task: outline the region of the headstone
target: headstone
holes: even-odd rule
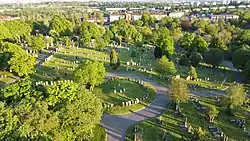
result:
[[[140,101],[137,97],[136,99],[136,103],[137,105]]]
[[[123,90],[121,88],[120,93],[123,93]]]
[[[114,91],[115,95],[117,92],[115,89]]]

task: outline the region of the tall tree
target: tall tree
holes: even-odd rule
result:
[[[73,25],[70,21],[65,18],[66,17],[56,15],[56,16],[53,17],[50,23],[50,29],[56,31],[59,35],[64,36],[68,36],[72,35],[73,29]]]
[[[43,35],[39,34],[38,36],[33,37],[32,44],[32,49],[36,51],[39,51],[45,48],[46,46],[45,39]]]
[[[227,107],[231,109],[236,107],[242,105],[245,99],[245,90],[243,85],[239,84],[236,84],[232,85],[228,88],[226,92],[226,96],[225,98]]]
[[[170,34],[170,31],[166,28],[162,27],[160,28],[156,31],[158,35],[156,36],[158,36],[156,41],[156,45],[160,47],[162,50],[164,55],[167,55],[165,56],[170,57],[174,52],[174,42],[173,38]]]
[[[235,67],[239,69],[244,69],[245,65],[248,60],[250,60],[250,49],[247,48],[250,48],[246,45],[243,45],[242,48],[239,49],[234,52],[232,57],[232,61]]]
[[[190,66],[188,73],[191,78],[191,80],[196,80],[197,79],[197,75],[196,70],[193,66]]]
[[[120,62],[118,54],[115,50],[116,49],[112,49],[112,50],[110,54],[110,65],[113,70],[117,70],[119,67],[120,66]]]
[[[215,38],[214,37],[209,45],[209,48],[217,48],[223,51],[226,51],[228,49],[226,45],[224,44],[223,40],[219,37]]]
[[[180,40],[181,47],[185,48],[187,51],[191,46],[195,37],[193,34],[189,33],[185,33],[184,35]]]
[[[217,66],[222,62],[224,58],[223,53],[220,49],[216,48],[210,48],[208,52],[204,53],[204,60],[207,64],[211,64],[213,67]]]
[[[169,95],[170,94],[171,101],[172,100],[176,103],[178,103],[176,104],[182,103],[187,101],[189,97],[189,92],[186,82],[182,79],[175,79],[173,78],[171,82],[170,91]]]
[[[78,82],[86,85],[86,87],[91,89],[95,86],[101,84],[104,80],[104,78],[106,74],[105,68],[103,64],[104,63],[102,63],[95,61],[94,62],[88,60],[84,62],[85,63],[81,65],[77,68],[76,69],[73,74],[75,80]]]
[[[209,109],[208,114],[209,118],[209,122],[214,122],[214,118],[218,116],[219,112],[216,108],[215,106],[210,106]]]
[[[200,53],[203,53],[207,51],[208,49],[208,45],[206,41],[203,37],[199,36],[198,36],[196,37],[195,37],[191,45],[192,47],[188,50],[191,52],[196,51]]]
[[[167,76],[173,74],[177,73],[176,72],[175,64],[173,62],[169,61],[169,59],[165,56],[163,56],[163,57],[157,60],[155,66],[155,71],[159,73],[159,74],[163,76]]]

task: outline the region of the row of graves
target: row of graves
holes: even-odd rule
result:
[[[208,125],[208,129],[214,137],[219,139],[223,141],[228,141],[229,139],[227,135],[225,135],[223,131],[217,126],[212,125]],[[209,110],[208,107],[207,107],[202,104],[201,103],[199,99],[193,96],[190,97],[192,101],[195,105],[197,110],[204,114],[207,114]],[[220,97],[215,97],[216,102],[217,101],[220,101]]]
[[[144,81],[134,79],[127,77],[111,77],[107,79],[106,79],[104,83],[107,83],[111,81],[118,80],[126,80],[137,83],[138,84],[142,87],[144,88],[145,94],[143,97],[137,98],[133,100],[125,101],[121,103],[116,105],[114,104],[107,103],[103,103],[103,107],[106,108],[111,108],[115,106],[119,106],[124,107],[131,106],[136,104],[140,104],[139,103],[148,99],[150,95],[150,91],[149,93],[148,88]],[[119,89],[119,90],[114,87],[113,86],[113,91],[115,95],[117,92],[121,93],[126,92],[127,89],[125,88]]]
[[[73,80],[63,80],[59,81],[39,81],[35,82],[35,85],[38,86],[46,86],[58,84],[67,83],[72,83],[73,84],[74,83]]]
[[[75,57],[75,59],[79,59],[81,55],[82,56],[88,56],[89,60],[90,59],[101,61],[108,61],[110,58],[107,56],[100,56],[103,54],[100,52],[95,52],[85,51],[87,52],[83,51],[85,52],[79,51],[75,52],[67,51],[62,52],[66,55],[72,56],[73,54]]]

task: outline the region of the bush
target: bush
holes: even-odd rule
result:
[[[207,64],[211,64],[213,67],[217,66],[222,62],[224,58],[224,54],[223,53],[220,49],[216,48],[210,48],[208,52],[204,53],[204,60]]]
[[[201,54],[197,52],[193,53],[192,53],[189,58],[190,61],[192,66],[196,66],[201,62],[203,58]]]
[[[188,66],[190,65],[190,61],[186,55],[182,55],[179,61],[180,66],[181,65]]]

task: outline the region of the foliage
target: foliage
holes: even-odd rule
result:
[[[197,75],[196,70],[193,66],[190,66],[188,73],[192,80],[196,80],[197,79]]]
[[[110,65],[113,70],[117,70],[118,69],[120,65],[120,61],[118,55],[118,54],[113,48],[110,54]]]
[[[1,140],[53,140],[57,141],[66,140],[89,140],[93,137],[92,130],[95,125],[99,123],[102,113],[102,107],[100,102],[92,93],[75,83],[63,82],[46,87],[47,93],[38,91],[31,85],[31,81],[28,79],[23,79],[14,84],[8,86],[0,91],[1,98],[0,107],[1,126],[0,137]],[[52,109],[50,105],[57,100],[57,105],[61,102],[61,107]]]
[[[201,54],[197,52],[193,52],[190,56],[189,59],[192,66],[198,66],[200,62],[201,62],[203,58]]]
[[[32,38],[32,49],[36,51],[39,51],[45,48],[46,46],[45,40],[44,35],[43,37],[40,33],[39,35]]]
[[[218,116],[219,112],[216,108],[215,106],[210,106],[209,109],[208,113],[209,119],[210,122],[214,122],[214,118]]]
[[[104,77],[106,73],[103,63],[102,63],[95,61],[91,61],[87,60],[74,71],[73,75],[75,80],[80,83],[83,84],[85,84],[87,88],[93,87],[100,84],[104,81]]]
[[[235,67],[240,69],[244,69],[245,65],[248,60],[250,60],[250,49],[247,49],[249,48],[243,46],[243,47],[239,49],[234,52],[232,57],[232,61]]]
[[[171,99],[172,100],[177,103],[177,104],[182,103],[187,101],[189,97],[189,91],[187,85],[187,83],[182,79],[174,79],[174,77],[171,81],[170,92],[169,94]]]
[[[235,84],[233,85],[232,85],[227,89],[225,99],[226,104],[225,102],[225,104],[230,108],[234,108],[238,106],[242,105],[245,99],[245,90],[243,85],[239,84]]]
[[[168,57],[172,55],[174,52],[174,41],[171,35],[170,36],[170,31],[166,28],[163,27],[159,28],[156,32],[157,36],[156,41],[156,45],[160,47],[162,50],[164,55],[168,56]]]
[[[207,64],[211,64],[213,67],[217,66],[222,62],[224,57],[223,58],[223,53],[220,49],[216,48],[210,48],[208,52],[204,53],[204,60]]]
[[[203,139],[205,136],[205,130],[204,132],[200,126],[194,130],[194,133],[193,140],[198,141],[203,141]]]
[[[248,60],[245,65],[244,74],[245,72],[246,78],[250,79],[250,60]]]
[[[202,53],[206,52],[208,49],[208,45],[206,41],[203,37],[199,36],[198,36],[194,38],[192,44],[191,43],[192,48],[189,49],[189,52],[198,51],[196,52]]]
[[[193,34],[189,33],[185,33],[184,35],[180,40],[181,47],[185,48],[187,50],[190,48],[193,42],[194,38],[195,38]]]
[[[217,38],[213,38],[210,44],[209,43],[209,48],[215,48],[219,49],[223,51],[226,51],[228,49],[226,45],[224,44],[223,40],[219,37]]]
[[[190,61],[188,57],[186,55],[182,55],[180,58],[179,63],[180,65],[189,66],[190,65]]]
[[[50,23],[50,29],[56,31],[59,35],[64,36],[69,36],[71,35],[73,31],[73,27],[72,23],[65,18],[66,17],[56,15],[56,16],[53,17]]]
[[[155,66],[155,71],[159,73],[159,74],[163,76],[167,76],[171,74],[175,74],[176,72],[175,64],[171,61],[170,62],[166,56],[163,56],[163,57],[157,60]]]
[[[163,56],[163,52],[161,48],[158,46],[156,46],[154,50],[154,57],[158,59],[162,57]]]

